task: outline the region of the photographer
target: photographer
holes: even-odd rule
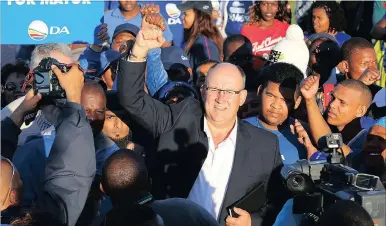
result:
[[[95,152],[92,135],[92,131],[83,108],[80,104],[81,100],[81,90],[83,86],[83,72],[79,70],[77,66],[73,66],[69,72],[63,75],[59,69],[55,67],[53,70],[57,76],[61,87],[65,90],[67,98],[67,102],[64,106],[59,116],[55,127],[56,131],[56,136],[49,156],[46,163],[44,190],[43,194],[38,197],[38,210],[49,213],[59,220],[62,224],[71,226],[75,224],[83,208],[85,202],[96,170],[95,163]],[[1,137],[1,142],[3,153],[7,157],[11,157],[15,149],[17,142],[17,137],[20,132],[19,128],[23,122],[24,116],[36,107],[41,98],[40,93],[33,97],[33,92],[31,89],[23,102],[11,116],[3,121],[1,126],[3,131],[7,131],[7,135]],[[2,211],[2,223],[5,223],[5,217],[6,211]],[[36,222],[35,218],[34,224],[44,225],[48,222]],[[35,213],[35,208],[30,210]],[[13,212],[14,216],[19,212]],[[40,218],[42,221],[47,218]],[[11,184],[9,189],[12,190]],[[5,199],[9,199],[6,195]],[[10,220],[12,216],[8,216]]]
[[[52,144],[53,139],[48,138],[47,134],[51,134],[49,131],[52,129],[54,124],[56,124],[58,116],[60,113],[61,106],[64,102],[56,102],[44,103],[40,102],[40,107],[36,113],[36,117],[32,123],[28,128],[23,129],[19,137],[18,146],[23,146],[28,142],[27,138],[30,138],[38,136],[44,136],[45,140],[49,140]],[[71,59],[72,54],[71,51],[67,45],[60,43],[48,43],[41,45],[37,45],[33,51],[31,57],[30,65],[30,69],[35,69],[39,64],[43,58],[50,57],[56,59],[59,63],[68,64],[74,63]]]

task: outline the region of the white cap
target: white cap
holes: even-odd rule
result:
[[[268,60],[274,63],[279,62],[283,62],[291,64],[297,67],[303,74],[306,78],[306,73],[309,61],[309,51],[305,42],[303,32],[301,28],[298,25],[294,24],[289,26],[286,32],[286,37],[277,43],[272,49]]]

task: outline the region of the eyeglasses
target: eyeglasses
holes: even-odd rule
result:
[[[213,87],[204,87],[206,91],[207,91],[209,95],[216,95],[214,94],[220,95],[218,94],[223,93],[223,95],[227,98],[231,98],[238,94],[245,89],[237,90],[239,91],[231,90],[226,90],[220,89]]]
[[[3,202],[2,201],[2,205],[3,207],[5,203],[8,198],[10,193],[12,189],[12,186],[14,177],[16,170],[16,169],[12,162],[7,158],[4,158],[2,155],[1,160],[2,160],[6,161],[12,168],[12,173],[11,178],[8,189],[7,193]]]

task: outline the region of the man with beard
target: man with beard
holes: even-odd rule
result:
[[[102,132],[106,135],[120,148],[124,148],[133,149],[128,147],[134,147],[132,142],[131,141],[132,137],[132,133],[128,126],[121,120],[119,116],[117,116],[114,112],[107,109],[105,113],[105,121],[104,126]]]
[[[332,94],[332,99],[326,112],[326,121],[323,117],[319,110],[315,96],[318,90],[319,82],[320,77],[314,76],[309,76],[301,85],[300,90],[305,101],[308,119],[312,136],[315,142],[319,144],[327,134],[334,132],[342,134],[344,144],[342,148],[343,154],[346,156],[352,153],[354,153],[353,157],[357,152],[361,150],[362,143],[361,139],[366,129],[361,127],[361,117],[365,115],[372,101],[372,96],[368,87],[360,81],[349,79],[343,81],[336,86],[334,91]]]

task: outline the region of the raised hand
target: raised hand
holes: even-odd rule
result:
[[[103,41],[109,41],[110,37],[109,38],[107,25],[108,24],[104,23],[102,25],[101,23],[99,30],[97,34],[97,39]]]
[[[158,27],[159,28],[164,31],[166,28],[165,22],[164,18],[160,15],[160,10],[159,5],[153,4],[146,4],[141,8],[142,20],[141,29],[154,28]]]
[[[143,19],[146,23],[144,24],[153,25],[150,27],[157,27],[161,29],[163,32],[166,28],[165,21],[163,17],[158,13],[150,13],[146,15],[145,15]]]
[[[317,150],[313,144],[312,143],[307,131],[306,131],[301,123],[296,119],[293,125],[290,125],[291,132],[297,137],[299,143],[303,144],[306,149],[308,153],[308,158],[314,153],[317,151]]]
[[[319,77],[315,76],[309,76],[303,80],[301,85],[300,86],[300,90],[303,97],[303,98],[307,100],[315,98],[315,96],[318,90],[319,86]]]
[[[158,48],[162,46],[165,42],[165,37],[164,39],[162,30],[166,29],[164,18],[160,15],[156,13],[147,13],[144,17],[142,22],[141,29],[137,35],[135,44],[134,45],[130,57],[130,61],[142,61],[146,57],[147,53],[150,49]]]
[[[379,80],[380,80],[381,76],[379,70],[377,68],[369,67],[364,71],[358,80],[362,82],[367,85],[370,85]]]
[[[147,4],[142,6],[141,11],[142,17],[143,17],[148,14],[151,13],[155,13],[159,14],[160,13],[160,9],[159,5],[155,4],[151,3],[153,4]]]

